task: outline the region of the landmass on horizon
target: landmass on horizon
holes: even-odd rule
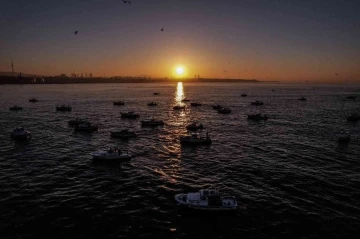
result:
[[[263,82],[256,79],[244,79],[222,78],[202,78],[198,75],[196,75],[192,78],[184,77],[173,78],[171,77],[155,78],[148,76],[110,76],[108,77],[104,76],[102,77],[94,76],[90,73],[91,74],[79,74],[81,75],[73,74],[68,77],[65,73],[58,76],[47,76],[16,72],[0,72],[0,84],[71,84],[94,83],[145,83],[168,82],[180,81],[187,82],[253,82],[251,83]],[[277,82],[275,81],[265,81],[268,82]]]

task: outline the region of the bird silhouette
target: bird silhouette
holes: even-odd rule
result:
[[[337,75],[339,74],[335,73],[336,76],[339,76]]]
[[[163,29],[165,28],[161,28],[161,31],[165,30]]]
[[[78,31],[77,32],[76,30],[74,34],[77,35]]]

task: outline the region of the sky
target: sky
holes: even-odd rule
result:
[[[121,0],[63,0],[59,1],[39,0],[1,0],[0,9],[0,71],[11,71],[11,57],[17,72],[51,75],[91,72],[95,76],[131,76],[176,77],[176,68],[181,65],[186,72],[180,77],[192,77],[196,74],[204,78],[235,78],[284,81],[360,82],[360,0],[301,0],[130,0],[132,4],[126,4]]]

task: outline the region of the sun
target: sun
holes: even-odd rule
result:
[[[184,74],[184,68],[182,67],[177,67],[176,70],[177,75],[181,76],[182,75]]]

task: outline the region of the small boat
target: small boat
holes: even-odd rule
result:
[[[342,131],[338,139],[338,141],[339,143],[346,144],[351,140],[351,136],[347,133],[343,132]]]
[[[356,96],[348,96],[347,99],[355,100],[356,98]]]
[[[178,110],[185,109],[185,105],[181,106],[179,105],[177,105],[173,107],[174,110]]]
[[[218,110],[218,113],[225,114],[230,114],[232,111],[228,108],[222,108]]]
[[[29,98],[29,102],[34,102],[32,103],[37,102],[39,101],[35,98],[31,98],[30,100]]]
[[[248,120],[260,121],[263,120],[265,121],[269,118],[265,115],[257,114],[251,114],[249,115],[248,116]]]
[[[224,108],[220,105],[213,105],[213,109],[218,110]]]
[[[180,101],[182,102],[189,102],[190,100],[186,98],[185,98]]]
[[[21,127],[20,127],[13,129],[13,132],[11,133],[11,137],[14,139],[19,140],[23,140],[30,139],[32,135],[31,134],[30,132]]]
[[[75,125],[74,129],[75,131],[90,132],[97,131],[98,129],[98,125],[94,125],[89,122],[84,122],[84,123],[76,125]]]
[[[56,111],[64,111],[62,112],[67,111],[71,111],[72,109],[72,107],[64,105],[60,106],[58,106],[56,107]]]
[[[112,160],[127,159],[131,159],[132,155],[127,152],[122,152],[122,151],[115,148],[114,149],[110,148],[109,150],[103,150],[95,152],[94,152],[90,155],[92,156],[94,160]]]
[[[87,122],[86,118],[84,121],[84,119],[76,118],[77,119],[68,121],[69,126],[75,126],[86,123]]]
[[[197,122],[194,122],[186,126],[186,129],[189,130],[195,131],[199,129],[203,129],[204,128],[202,124],[198,124]]]
[[[191,103],[190,105],[195,107],[203,105],[197,102],[193,102],[195,103]]]
[[[221,196],[218,190],[214,189],[203,189],[198,192],[192,193],[187,193],[179,194],[175,195],[175,200],[179,206],[184,206],[193,209],[213,211],[232,211],[237,210],[238,206],[237,202],[234,196]]]
[[[115,101],[114,100],[113,105],[117,105],[120,106],[126,104],[122,101]]]
[[[302,97],[297,100],[304,101],[308,100],[304,97]]]
[[[129,129],[125,129],[120,131],[111,132],[111,137],[118,138],[126,139],[131,138],[137,137],[136,133],[128,130]]]
[[[180,142],[181,144],[196,145],[207,144],[211,144],[212,142],[207,132],[206,137],[199,136],[198,134],[193,134],[189,136],[180,136]]]
[[[146,119],[141,121],[141,125],[144,126],[155,126],[164,125],[164,122],[162,120],[158,120],[153,118],[151,119]]]
[[[241,94],[241,97],[247,97],[248,95],[244,93],[245,94]]]
[[[265,104],[261,101],[254,101],[256,102],[251,102],[251,105],[261,105]]]
[[[136,112],[131,111],[129,112],[121,113],[121,118],[129,118],[134,119],[140,117],[140,115],[135,113]]]
[[[157,106],[157,103],[155,102],[152,102],[148,103],[148,106]]]
[[[355,113],[351,114],[347,119],[347,121],[356,122],[360,120],[360,115],[359,115]]]
[[[154,95],[159,95],[161,93],[156,92],[154,93],[152,94]]]
[[[9,110],[14,111],[22,110],[23,108],[16,105],[14,106],[9,108]]]

